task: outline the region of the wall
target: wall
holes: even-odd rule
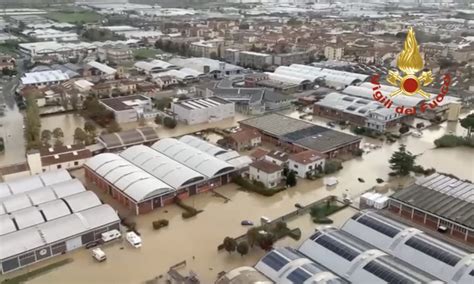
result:
[[[301,164],[294,161],[290,159],[289,162],[289,169],[294,171],[297,172],[298,177],[302,178],[306,178],[306,173],[309,172],[315,172],[319,165],[324,169],[325,160],[324,159],[320,160],[318,160],[310,164]]]
[[[88,159],[78,159],[80,160],[70,161],[66,161],[68,162],[54,164],[48,165],[42,167],[43,172],[48,171],[60,169],[74,169],[82,167],[87,160]]]
[[[202,123],[213,122],[222,120],[227,118],[234,117],[235,113],[235,107],[233,103],[219,105],[219,106],[204,108],[206,109],[197,109],[191,110],[182,106],[179,104],[174,104],[173,102],[171,110],[178,116],[178,120],[183,121],[190,125]]]
[[[281,171],[269,174],[265,172],[259,170],[251,166],[249,167],[249,171],[250,179],[252,180],[256,180],[261,182],[268,188],[273,188],[277,186],[281,179]]]

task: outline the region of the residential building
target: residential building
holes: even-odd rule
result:
[[[224,50],[224,61],[228,63],[237,65],[240,61],[240,50],[236,49],[228,48]]]
[[[205,98],[196,98],[174,102],[171,103],[171,110],[176,116],[178,120],[190,125],[202,123],[210,123],[229,118],[233,118],[235,114],[235,107],[234,103],[218,97],[209,97]]]
[[[277,54],[273,56],[273,65],[280,66],[288,66],[292,64],[305,64],[310,63],[310,52],[306,51],[299,51],[301,52],[296,52],[281,54]]]
[[[127,46],[123,45],[124,46],[104,46],[99,48],[98,51],[98,55],[101,61],[106,61],[111,63],[120,64],[129,62],[133,61],[133,53],[131,49]]]
[[[299,153],[293,154],[289,156],[289,160],[288,169],[296,172],[298,177],[302,178],[306,178],[308,174],[311,175],[318,173],[322,173],[324,171],[325,159],[324,157],[316,152],[311,150],[307,150]]]
[[[15,58],[9,55],[1,55],[0,53],[0,70],[2,70],[5,68],[9,69],[10,70],[14,70],[16,67],[16,62]]]
[[[248,130],[241,130],[234,133],[229,134],[225,139],[227,145],[231,148],[237,151],[241,151],[251,149],[257,146],[261,145],[261,135],[258,131]]]
[[[270,162],[278,165],[283,167],[288,166],[289,155],[288,153],[277,150],[272,150],[265,155],[264,159]]]
[[[361,137],[356,136],[324,127],[305,121],[293,118],[283,115],[275,113],[265,115],[247,119],[239,122],[240,127],[244,129],[253,129],[257,130],[261,133],[263,142],[271,143],[285,149],[289,152],[297,153],[307,150],[313,150],[318,153],[324,154],[326,158],[333,158],[344,153],[351,153],[360,147]]]
[[[150,118],[154,114],[153,110],[153,106],[150,98],[140,95],[134,95],[130,96],[120,97],[104,99],[100,100],[100,103],[113,112],[115,119],[117,123],[125,123],[136,122],[142,117],[146,118],[146,117]]]
[[[198,57],[203,57],[215,59],[220,55],[220,48],[223,43],[222,42],[208,41],[200,41],[198,42],[194,42],[190,44],[190,51],[193,56]]]
[[[249,51],[241,51],[239,57],[239,63],[241,66],[260,69],[265,69],[272,65],[273,61],[273,57],[271,54],[261,53]]]
[[[115,79],[116,73],[117,75],[117,71],[116,69],[111,67],[106,64],[95,61],[91,61],[86,64],[84,71],[84,74],[86,77],[91,76],[96,76],[102,78],[102,79],[111,80]]]
[[[43,172],[51,170],[61,169],[65,169],[70,170],[82,167],[82,166],[88,159],[92,157],[92,152],[83,145],[77,144],[76,145],[72,145],[56,146],[48,148],[41,148],[39,151],[41,166]],[[29,161],[36,160],[34,159],[29,159]],[[35,154],[31,153],[30,156]]]
[[[176,77],[168,75],[163,75],[163,73],[159,73],[156,77],[154,76],[153,80],[161,90],[166,89],[170,87],[178,85],[179,83]]]
[[[270,188],[274,188],[278,186],[282,179],[282,175],[283,167],[268,161],[264,160],[260,160],[250,164],[249,169],[249,175],[250,179],[261,182],[265,187]]]
[[[340,46],[333,45],[329,45],[324,48],[324,56],[329,60],[341,60],[344,55],[344,47]]]

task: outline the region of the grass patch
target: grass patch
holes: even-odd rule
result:
[[[54,12],[51,12],[47,14],[47,18],[60,22],[65,22],[74,24],[75,23],[91,23],[101,21],[103,17],[99,14],[95,12],[91,11],[58,11]]]
[[[49,271],[67,264],[73,261],[71,260],[73,259],[68,258],[45,266],[29,272],[15,277],[10,279],[6,279],[1,282],[3,284],[18,284],[23,283],[33,278],[45,273],[49,272]]]
[[[144,60],[150,58],[155,58],[156,54],[159,54],[159,51],[155,49],[147,48],[140,48],[142,49],[137,49],[133,50],[133,54],[135,59],[138,60]]]
[[[333,221],[326,216],[328,216],[345,208],[349,205],[345,204],[342,204],[338,203],[334,200],[328,199],[325,203],[319,204],[314,206],[310,208],[310,214],[312,218],[314,223],[321,224],[331,224]]]

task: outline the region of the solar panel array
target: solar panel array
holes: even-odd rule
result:
[[[287,278],[288,280],[292,281],[293,284],[302,284],[308,279],[312,276],[311,275],[305,271],[300,268],[297,268],[288,275]]]
[[[273,251],[269,253],[262,259],[263,263],[264,263],[276,271],[278,271],[289,262],[288,260],[276,253],[276,252]]]
[[[416,283],[400,274],[395,272],[391,269],[374,260],[370,262],[363,267],[364,269],[365,270],[369,272],[388,283],[394,284],[399,283]]]
[[[383,234],[392,238],[396,236],[400,231],[401,230],[392,227],[386,224],[375,219],[371,218],[367,216],[363,216],[356,221],[360,223],[361,223]]]
[[[451,266],[455,266],[461,259],[461,258],[451,253],[446,251],[439,247],[428,243],[416,237],[412,237],[406,241],[405,244],[426,254],[447,264]]]
[[[313,241],[328,249],[342,257],[350,261],[351,261],[359,255],[357,251],[334,239],[325,235],[323,235]]]

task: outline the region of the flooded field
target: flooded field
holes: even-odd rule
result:
[[[444,123],[439,127],[424,130],[422,138],[407,136],[392,144],[382,144],[378,140],[364,139],[363,143],[378,144],[382,147],[367,154],[360,158],[349,160],[343,164],[344,169],[333,175],[338,178],[339,183],[331,188],[324,187],[322,179],[314,181],[298,180],[297,186],[271,197],[266,197],[238,190],[236,185],[231,184],[216,190],[232,200],[226,203],[209,192],[188,199],[184,202],[205,211],[193,219],[183,220],[181,216],[182,210],[174,205],[166,207],[136,218],[138,228],[143,238],[143,248],[134,250],[125,242],[104,246],[108,261],[99,264],[93,261],[89,250],[82,249],[64,256],[52,259],[26,269],[7,275],[10,277],[64,258],[72,258],[74,262],[33,279],[28,283],[141,283],[165,273],[170,266],[182,261],[187,261],[186,271],[192,270],[199,275],[203,283],[213,283],[218,272],[244,265],[253,265],[265,253],[259,249],[253,249],[249,255],[242,257],[240,255],[217,251],[217,247],[226,236],[237,236],[246,232],[247,228],[241,226],[240,222],[245,219],[257,222],[261,216],[274,218],[293,210],[295,203],[306,204],[329,195],[341,196],[347,192],[352,199],[376,185],[376,177],[388,181],[388,159],[401,143],[406,144],[409,151],[418,155],[417,162],[425,167],[433,167],[440,171],[453,174],[461,178],[474,179],[474,150],[467,148],[435,149],[432,141],[446,133],[465,134],[465,130],[455,124]],[[239,118],[206,125],[186,126],[171,130],[158,128],[159,137],[175,136],[212,127],[229,127],[235,125]],[[291,239],[283,239],[276,245],[285,245],[298,246],[317,226],[311,222],[309,215],[305,215],[289,222],[289,228],[299,227],[302,231],[303,239],[297,242]],[[340,225],[355,212],[351,209],[346,209],[333,216],[336,225]],[[153,232],[151,222],[158,219],[168,219],[170,223],[169,227]],[[407,180],[391,180],[389,187],[395,189]],[[358,181],[359,176],[364,179],[364,184]],[[72,118],[71,127],[77,121]],[[129,125],[130,129],[137,126]]]

